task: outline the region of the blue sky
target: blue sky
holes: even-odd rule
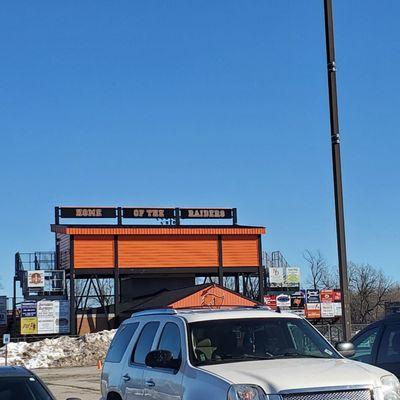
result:
[[[306,249],[320,249],[332,265],[336,264],[336,253],[322,0],[236,1],[95,1],[25,2],[3,3],[0,15],[0,134],[1,214],[0,267],[3,292],[11,293],[14,253],[18,251],[52,250],[54,239],[49,229],[55,205],[120,205],[233,206],[238,207],[240,224],[266,225],[268,231],[263,244],[266,251],[281,250],[291,264],[303,265],[302,252]],[[398,132],[400,39],[398,24],[399,1],[335,0],[336,47],[345,199],[349,260],[377,265],[395,278],[398,262],[400,189],[399,182]]]

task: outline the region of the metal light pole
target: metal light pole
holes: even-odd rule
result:
[[[336,216],[337,245],[338,249],[339,273],[341,290],[343,337],[346,342],[351,338],[351,323],[350,302],[348,286],[347,259],[346,251],[345,228],[341,167],[340,144],[337,97],[336,74],[333,21],[332,0],[324,0],[325,22],[326,45],[327,57],[328,77],[330,116],[333,172]]]

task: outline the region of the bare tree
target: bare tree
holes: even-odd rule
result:
[[[75,294],[77,301],[81,300],[80,301],[79,307],[90,308],[97,308],[101,306],[107,307],[114,303],[114,299],[113,294],[114,288],[113,279],[105,278],[98,279],[94,278],[95,279],[79,279],[75,280]]]
[[[352,321],[356,323],[369,323],[382,316],[384,309],[384,304],[389,298],[394,286],[393,280],[385,275],[382,270],[376,268],[368,264],[361,264],[349,263],[349,286],[351,298],[351,303]]]
[[[309,276],[307,282],[306,282],[309,287],[315,290],[317,289],[332,288],[336,287],[338,282],[337,275],[327,264],[326,260],[319,250],[313,252],[309,250],[307,250],[303,253],[303,257],[308,265],[309,272]]]

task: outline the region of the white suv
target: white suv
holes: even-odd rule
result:
[[[134,314],[121,325],[112,342],[105,361],[101,380],[102,400],[137,400],[142,399],[173,400],[391,400],[400,400],[400,390],[397,378],[381,369],[344,358],[305,319],[289,314],[277,313],[263,309],[240,308],[225,310],[153,310]],[[352,349],[347,346],[347,355],[351,355]],[[340,349],[346,350],[346,345],[341,345]]]

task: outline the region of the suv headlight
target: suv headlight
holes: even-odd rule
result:
[[[391,375],[389,375],[381,377],[381,381],[382,385],[381,387],[377,389],[377,399],[382,400],[400,400],[400,384],[398,380],[395,376]]]
[[[239,384],[235,385],[232,385],[229,390],[228,395],[228,400],[267,400],[266,396],[261,388],[255,385],[250,385]]]

